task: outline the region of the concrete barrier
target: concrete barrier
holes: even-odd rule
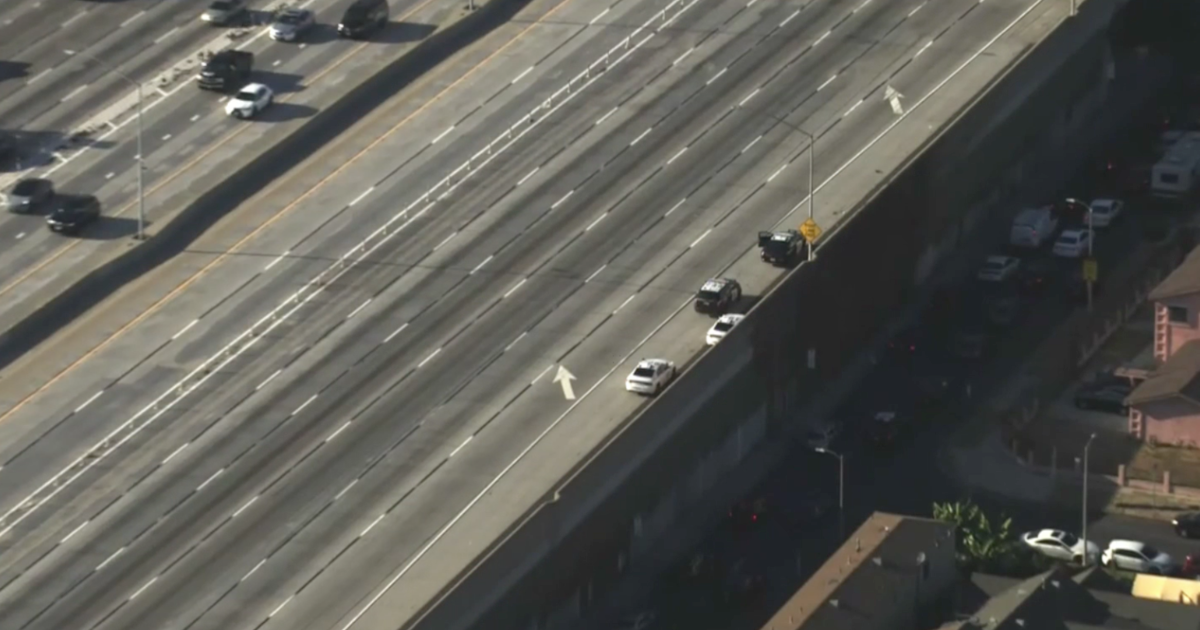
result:
[[[530,0],[487,0],[472,14],[434,33],[414,48],[310,118],[298,129],[193,201],[149,240],[116,257],[85,275],[68,288],[35,309],[19,322],[0,334],[0,366],[7,365],[45,340],[127,284],[183,251],[197,238],[227,214],[304,160],[406,86],[456,53],[514,17]]]
[[[1085,114],[1072,121],[1061,112],[1076,110],[1081,99],[1103,102],[1103,31],[1120,1],[1091,0],[1090,18],[1082,17],[1033,50],[1021,69],[1006,76],[964,109],[853,211],[856,219],[842,224],[820,249],[816,262],[799,268],[780,282],[728,337],[694,363],[675,385],[590,455],[572,474],[405,628],[500,630],[555,627],[589,612],[629,567],[638,564],[657,537],[669,534],[678,516],[766,439],[783,439],[789,424],[802,417],[806,404],[835,382],[873,336],[925,278],[946,241],[961,240],[970,228],[965,217],[983,199],[980,215],[1002,209],[1043,182],[1011,176],[1011,171],[1029,168],[1032,154],[1064,164],[1082,160],[1081,147],[1037,144],[1088,134]],[[962,173],[983,172],[1013,178],[1007,194],[994,194],[995,178],[962,178]],[[808,367],[809,350],[816,352],[815,368]],[[1058,135],[1045,133],[1049,126],[1060,127]]]

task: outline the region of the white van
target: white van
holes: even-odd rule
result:
[[[1010,232],[1010,244],[1017,247],[1030,248],[1038,248],[1053,237],[1058,227],[1058,221],[1051,206],[1044,206],[1039,208],[1027,208],[1020,211],[1014,220]]]
[[[1200,174],[1200,134],[1190,132],[1182,135],[1166,152],[1160,161],[1153,166],[1151,176],[1151,192],[1155,197],[1174,198],[1186,196],[1192,191]]]

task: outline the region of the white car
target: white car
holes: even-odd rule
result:
[[[830,447],[836,439],[840,433],[841,426],[835,423],[826,423],[810,428],[805,435],[805,441],[809,448],[816,450],[825,449]]]
[[[673,362],[663,359],[645,359],[640,361],[626,380],[625,386],[627,391],[642,394],[652,395],[656,394],[668,385],[676,377],[677,368]]]
[[[744,319],[745,315],[739,314],[725,314],[720,317],[708,331],[706,335],[706,344],[709,346],[714,346],[734,327]]]
[[[250,83],[244,87],[226,103],[225,110],[228,115],[242,119],[250,119],[273,103],[273,91],[267,86],[260,83]]]
[[[1077,258],[1085,254],[1088,249],[1090,236],[1088,230],[1084,229],[1070,229],[1062,232],[1054,244],[1053,249],[1053,254],[1060,257],[1069,258]]]
[[[1113,540],[1103,552],[1100,560],[1104,566],[1116,568],[1135,572],[1168,575],[1174,571],[1177,565],[1170,556],[1142,542],[1127,540]]]
[[[1045,556],[1058,560],[1081,564],[1084,557],[1084,543],[1078,536],[1061,530],[1051,529],[1044,529],[1036,531],[1027,532],[1021,536],[1021,541],[1031,549]],[[1101,552],[1099,545],[1089,540],[1087,546],[1087,555],[1090,562],[1098,560]]]
[[[976,274],[977,279],[986,282],[1002,282],[1013,276],[1019,268],[1020,260],[1014,257],[996,255],[998,256],[989,256]]]
[[[1122,212],[1124,205],[1123,201],[1112,199],[1097,199],[1091,202],[1090,206],[1092,210],[1091,214],[1092,228],[1102,228],[1110,226]]]

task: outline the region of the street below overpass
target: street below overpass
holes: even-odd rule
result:
[[[138,289],[168,296],[9,413],[0,424],[0,613],[13,628],[392,628],[405,622],[596,444],[646,402],[622,391],[622,378],[640,356],[663,356],[685,365],[701,350],[710,319],[682,311],[704,279],[724,273],[739,278],[752,301],[781,275],[752,252],[755,232],[780,223],[807,193],[802,174],[806,144],[791,124],[818,136],[818,182],[836,176],[815,218],[829,229],[900,160],[1023,48],[1021,42],[1002,42],[982,58],[981,46],[1028,17],[1057,9],[1041,2],[761,0],[748,5],[707,0],[618,1],[608,7],[568,0],[533,4],[541,21],[472,65],[470,84],[453,81],[436,105],[387,121],[375,116],[343,142],[254,201],[270,208],[296,208],[234,257],[196,249],[161,277],[184,271],[183,283],[150,279]],[[916,114],[903,127],[882,94],[889,85],[909,95]],[[576,375],[574,402],[549,377],[559,364]],[[868,145],[887,156],[858,164]]]

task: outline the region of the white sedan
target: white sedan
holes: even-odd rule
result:
[[[627,391],[642,394],[652,395],[656,394],[668,385],[676,377],[677,369],[673,362],[663,359],[645,359],[640,361],[626,380],[625,386]]]
[[[226,103],[225,108],[227,115],[242,119],[250,119],[273,103],[273,91],[267,86],[260,83],[250,83],[244,87]]]
[[[1112,199],[1096,199],[1090,203],[1091,211],[1091,219],[1093,228],[1102,228],[1110,226],[1122,212],[1124,205],[1123,201]]]
[[[1056,241],[1053,246],[1053,254],[1060,257],[1069,258],[1078,258],[1084,255],[1088,251],[1089,243],[1091,236],[1088,230],[1084,229],[1070,229],[1062,232]]]
[[[1026,533],[1021,536],[1021,541],[1031,549],[1043,555],[1053,559],[1081,564],[1084,557],[1084,543],[1078,536],[1061,530],[1051,529],[1045,529]],[[1090,561],[1096,561],[1100,555],[1100,547],[1095,542],[1087,541],[1087,555]]]
[[[1003,282],[1014,275],[1018,270],[1020,263],[1020,259],[1009,256],[997,256],[989,256],[977,272],[976,276],[979,280],[987,282]]]
[[[1169,555],[1139,541],[1123,540],[1112,540],[1101,556],[1101,561],[1104,566],[1136,572],[1163,575],[1169,575],[1173,573],[1177,565]]]
[[[720,317],[708,331],[706,335],[706,344],[709,346],[714,346],[734,327],[744,319],[745,315],[739,314],[725,314]]]

